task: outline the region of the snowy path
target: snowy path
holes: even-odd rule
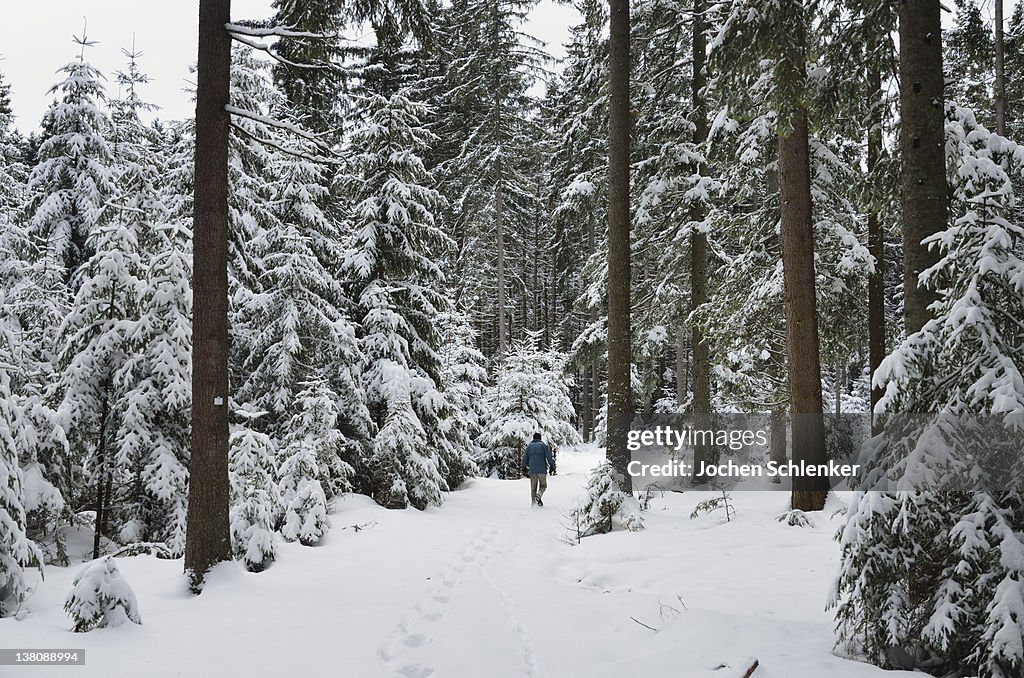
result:
[[[149,677],[234,675],[252,677],[349,675],[388,678],[553,678],[628,675],[734,678],[757,656],[761,664],[753,678],[855,678],[898,675],[832,656],[832,616],[822,608],[838,555],[832,536],[837,523],[828,516],[835,506],[815,517],[815,529],[787,528],[772,519],[787,502],[782,493],[737,493],[738,519],[723,525],[717,516],[688,519],[699,493],[669,494],[654,503],[642,534],[615,533],[567,545],[563,515],[582,488],[586,472],[598,459],[595,450],[560,459],[561,474],[552,478],[543,509],[531,509],[526,482],[473,480],[436,511],[385,511],[363,497],[348,497],[335,509],[331,533],[318,549],[282,543],[278,563],[262,574],[249,574],[230,564],[213,573],[206,591],[196,599],[185,592],[178,562],[143,557],[118,559],[121,571],[137,593],[144,624],[73,635],[61,606],[77,568],[48,568],[46,580],[28,603],[30,613],[24,621],[0,620],[0,647],[86,648],[86,667],[0,669],[0,677],[43,676]],[[655,634],[630,618],[660,629]],[[346,527],[370,524],[359,532]]]

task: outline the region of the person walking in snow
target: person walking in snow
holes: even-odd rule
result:
[[[542,496],[547,487],[547,474],[555,474],[555,462],[550,448],[541,439],[541,433],[534,433],[532,441],[525,448],[522,460],[522,469],[524,476],[528,475],[530,480],[531,500],[531,505],[543,506]]]

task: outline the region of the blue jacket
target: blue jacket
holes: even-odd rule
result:
[[[543,441],[534,440],[527,445],[524,452],[521,466],[528,468],[530,474],[547,474],[549,467],[553,467],[555,463],[550,448]]]

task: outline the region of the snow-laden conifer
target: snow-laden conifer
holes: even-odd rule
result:
[[[498,367],[494,385],[489,389],[487,399],[490,417],[477,441],[481,449],[478,461],[482,475],[496,474],[499,478],[518,478],[523,450],[535,433],[541,433],[543,441],[555,451],[579,444],[581,440],[572,422],[575,414],[569,394],[568,380],[563,373],[564,357],[557,352],[539,350],[536,335],[530,335],[527,340],[514,345],[513,350]]]
[[[929,240],[940,252],[940,261],[921,275],[925,284],[940,293],[932,307],[933,317],[920,330],[906,337],[875,373],[876,384],[886,389],[876,411],[889,414],[886,432],[870,442],[866,490],[853,496],[839,539],[843,556],[833,595],[842,640],[860,647],[872,660],[885,666],[953,668],[990,678],[1018,675],[1024,666],[1022,583],[1024,579],[1024,502],[1011,480],[1024,472],[1019,454],[1000,455],[1002,450],[1017,450],[1024,421],[1023,347],[1018,319],[1024,312],[1024,263],[1020,255],[1024,229],[1009,219],[1015,198],[1011,180],[1024,177],[1024,149],[980,126],[969,111],[950,104],[946,118],[946,155],[951,172],[955,221]]]
[[[281,498],[275,480],[275,461],[277,452],[271,437],[252,428],[263,413],[247,408],[237,412],[242,422],[234,426],[230,436],[229,461],[229,478],[231,499],[230,526],[232,549],[236,560],[240,560],[249,571],[260,572],[270,565],[276,557],[277,549],[273,530],[282,514]]]
[[[644,524],[638,501],[621,490],[615,471],[610,462],[604,461],[591,471],[583,494],[575,503],[568,514],[579,538],[612,531],[616,522],[623,528],[630,531],[637,531],[643,528]]]
[[[121,574],[115,560],[111,555],[91,562],[84,566],[74,578],[72,591],[68,594],[63,607],[72,620],[74,632],[87,632],[97,628],[113,627],[121,625],[128,621],[138,624],[143,624],[137,600],[134,592]]]

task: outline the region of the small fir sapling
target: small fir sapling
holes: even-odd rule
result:
[[[281,529],[282,536],[289,541],[297,541],[307,546],[315,545],[326,532],[328,526],[327,517],[327,501],[319,477],[319,469],[313,448],[303,439],[292,444],[285,450],[291,454],[282,465],[279,474],[281,478],[280,490],[283,502],[286,507],[284,523]]]
[[[242,562],[249,571],[258,572],[270,565],[276,557],[276,546],[273,535],[273,526],[280,514],[280,497],[272,476],[275,456],[275,448],[272,440],[265,434],[255,431],[246,423],[235,428],[230,437],[229,460],[229,478],[231,493],[230,528],[234,557]],[[237,413],[251,421],[263,413],[247,410],[242,410]]]
[[[637,531],[644,527],[639,505],[635,499],[621,490],[615,476],[615,472],[610,462],[605,461],[594,469],[590,474],[584,494],[570,511],[569,517],[578,528],[579,536],[583,537],[612,531],[616,516],[623,529]]]
[[[126,620],[141,625],[142,621],[135,594],[121,574],[112,556],[107,556],[87,564],[75,577],[72,590],[65,601],[64,608],[74,623],[73,631],[78,632],[86,632],[96,628],[122,625]]]

